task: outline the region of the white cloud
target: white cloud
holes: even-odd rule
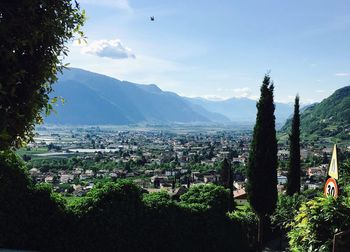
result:
[[[341,73],[336,73],[335,76],[341,77],[345,77],[350,75],[349,73],[343,72],[339,72]]]
[[[215,101],[221,101],[231,98],[229,97],[224,97],[216,95],[204,95],[200,96],[201,97],[208,100]],[[199,96],[192,96],[194,97],[194,98]]]
[[[229,88],[225,88],[220,87],[216,88],[216,91],[220,93],[224,93],[225,95],[223,96],[231,95],[228,97],[243,98],[249,98],[252,96],[252,92],[250,88],[246,87],[240,88],[233,88],[235,89]]]
[[[295,95],[286,95],[288,96],[283,96],[275,99],[275,102],[278,103],[283,103],[289,105],[294,106],[295,99]],[[318,99],[310,98],[300,97],[300,103],[301,107],[304,106],[312,104],[318,102],[323,99]]]
[[[240,98],[249,98],[251,96],[252,92],[250,88],[245,87],[243,88],[236,88],[231,90],[233,93],[233,97]]]
[[[254,100],[258,100],[259,98],[259,96],[257,95],[251,95],[251,96],[247,98]]]
[[[122,80],[143,84],[156,84],[164,90],[173,91],[178,93],[181,92],[181,88],[185,86],[184,81],[176,77],[187,71],[191,70],[191,68],[176,62],[162,58],[153,57],[141,54],[138,54],[136,58],[131,60],[116,60],[109,58],[105,58],[97,57],[93,60],[89,59],[90,56],[75,54],[75,59],[71,58],[70,61],[72,67],[77,67],[103,74]],[[73,47],[70,49],[77,51],[78,47]]]
[[[219,99],[228,99],[233,97],[236,98],[247,98],[251,99],[256,100],[260,97],[258,96],[253,94],[252,89],[247,87],[237,88],[226,88],[218,87],[217,89],[216,87],[216,92],[220,93],[219,97],[221,98]],[[209,96],[207,95],[203,96],[203,97],[207,98]],[[214,95],[214,99],[216,99],[216,95]]]
[[[114,40],[99,40],[94,42],[89,45],[83,47],[81,50],[82,53],[87,54],[108,58],[114,59],[118,59],[135,58],[135,56],[130,49],[126,47],[122,44],[120,40],[116,39]]]

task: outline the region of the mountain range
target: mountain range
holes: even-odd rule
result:
[[[304,109],[301,113],[300,120],[301,118],[301,135],[304,140],[316,140],[320,138],[337,138],[341,140],[350,140],[350,85],[337,90],[330,96],[319,103],[313,104]],[[290,132],[291,124],[291,120],[290,118],[282,128],[281,131],[285,133]]]
[[[220,101],[213,101],[201,98],[185,98],[193,103],[201,106],[209,111],[215,112],[224,115],[230,119],[231,121],[238,122],[254,123],[256,118],[256,101],[251,99],[245,98],[232,98]],[[279,124],[284,123],[290,116],[292,112],[292,104],[275,103],[276,109],[275,111],[276,121]]]
[[[123,81],[103,75],[76,68],[70,68],[65,70],[58,77],[58,81],[53,85],[54,91],[50,97],[63,97],[65,101],[63,105],[59,104],[55,108],[56,113],[52,113],[45,121],[48,123],[59,124],[82,125],[113,124],[120,125],[144,123],[152,124],[166,124],[177,123],[194,124],[198,123],[203,124],[252,124],[255,122],[256,110],[256,101],[245,98],[233,98],[221,101],[212,101],[201,98],[191,98],[179,96],[176,93],[164,91],[154,84],[147,85],[139,84]],[[287,104],[276,103],[276,119],[277,123],[282,123],[289,117],[292,112],[292,106]]]

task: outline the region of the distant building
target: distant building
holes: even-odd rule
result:
[[[185,194],[188,190],[188,188],[184,186],[180,186],[182,187],[176,188],[176,189],[171,191],[170,196],[171,194],[172,199],[178,200],[179,199],[181,195]]]
[[[176,170],[166,170],[165,173],[166,176],[175,176],[177,172]]]
[[[35,177],[39,175],[40,174],[41,174],[40,170],[37,169],[37,168],[33,168],[29,170],[29,174],[33,177]]]
[[[245,186],[245,182],[241,181],[234,181],[233,185],[234,185],[235,188],[239,189],[243,189]]]
[[[158,175],[151,177],[151,183],[153,184],[154,188],[160,188],[161,184],[166,183],[168,181],[168,177],[166,176],[161,176]]]
[[[60,177],[60,182],[63,183],[69,183],[74,180],[74,175],[72,174],[62,174]]]
[[[54,177],[52,176],[46,176],[44,180],[46,184],[47,183],[53,183],[54,179]]]
[[[322,165],[318,167],[312,167],[308,168],[307,173],[307,174],[309,177],[317,175],[315,176],[326,176],[327,172],[327,165]]]
[[[247,192],[243,188],[241,189],[237,189],[233,191],[233,194],[235,202],[242,203],[246,202],[247,200]]]
[[[280,192],[280,193],[285,191],[285,185],[283,184],[278,184],[277,187],[278,192]]]
[[[191,178],[192,176],[193,181],[195,181],[199,180],[200,176],[200,172],[195,171],[191,173]]]
[[[307,188],[310,189],[317,189],[322,188],[322,184],[310,183],[306,184]]]
[[[282,175],[278,176],[277,177],[278,183],[279,185],[283,185],[287,183],[287,177]]]
[[[204,175],[203,177],[204,183],[214,183],[218,181],[218,179],[216,175]]]
[[[232,163],[238,163],[245,164],[246,160],[246,158],[242,156],[238,156],[240,157],[236,157],[232,158]]]

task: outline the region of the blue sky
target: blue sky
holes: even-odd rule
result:
[[[264,75],[269,69],[275,84],[275,100],[283,102],[292,102],[296,93],[300,94],[302,103],[309,103],[319,101],[328,96],[336,89],[350,84],[350,0],[235,0],[202,1],[186,0],[80,0],[81,7],[85,9],[88,19],[83,29],[88,39],[88,45],[69,44],[70,52],[66,60],[73,67],[78,67],[129,81],[146,84],[154,83],[164,90],[176,92],[181,95],[193,97],[199,96],[211,99],[223,99],[231,97],[241,97],[256,98],[259,94],[259,88]],[[149,16],[155,16],[155,21],[151,22]]]

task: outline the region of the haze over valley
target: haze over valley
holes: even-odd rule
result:
[[[54,86],[54,91],[50,97],[58,96],[64,98],[64,104],[57,103],[55,107],[56,113],[45,119],[45,123],[58,124],[83,125],[113,124],[120,125],[145,123],[148,124],[167,124],[172,123],[195,124],[229,124],[239,126],[252,126],[256,117],[256,100],[245,98],[232,98],[225,100],[214,101],[201,98],[191,98],[180,96],[173,92],[168,92],[161,90],[156,84],[144,85],[123,81],[103,75],[75,68],[64,69],[63,75],[60,75],[58,81]],[[282,125],[292,112],[292,104],[276,103],[276,120],[278,125]]]

